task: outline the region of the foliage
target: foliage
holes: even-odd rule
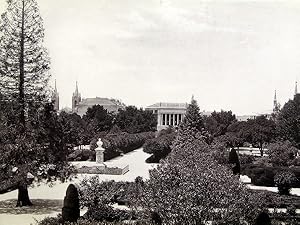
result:
[[[8,134],[3,135],[6,140],[2,139],[0,143],[0,164],[3,170],[9,173],[13,167],[18,168],[14,177],[19,177],[18,186],[19,192],[18,201],[25,205],[31,205],[28,195],[27,186],[28,181],[26,177],[29,172],[35,176],[37,180],[44,179],[51,182],[53,177],[58,177],[64,179],[69,173],[66,162],[66,157],[67,147],[64,141],[64,136],[56,113],[53,109],[53,105],[49,103],[50,97],[48,82],[50,78],[49,70],[50,68],[50,62],[47,51],[43,46],[44,32],[42,19],[40,15],[38,6],[36,0],[7,0],[7,11],[2,14],[0,28],[0,77],[1,107],[1,129]],[[7,184],[12,177],[6,177]],[[47,170],[45,174],[45,167]]]
[[[0,92],[5,95],[6,99],[14,99],[18,100],[19,106],[19,113],[23,113],[25,117],[25,109],[30,103],[40,101],[47,96],[49,90],[47,87],[48,81],[50,77],[49,71],[50,67],[50,60],[48,56],[47,50],[43,47],[44,35],[43,21],[39,13],[39,9],[36,0],[8,0],[7,2],[8,6],[6,12],[2,14],[1,19],[0,32],[2,35],[0,39],[0,71],[1,77],[0,88]]]
[[[298,167],[289,167],[291,168],[283,167],[276,167],[263,165],[255,164],[250,164],[246,165],[242,165],[242,171],[241,173],[246,175],[250,177],[251,179],[252,184],[259,186],[271,186],[269,187],[275,186],[274,179],[275,175],[280,172],[288,170],[296,176],[298,180],[298,182],[294,183],[292,187],[300,187],[300,168]]]
[[[76,188],[73,184],[70,184],[67,189],[65,198],[64,199],[64,203],[62,210],[62,217],[63,221],[76,222],[78,219],[80,215],[79,202],[78,192]]]
[[[251,155],[244,154],[240,154],[239,156],[239,160],[241,165],[252,164],[255,160],[255,156]]]
[[[143,146],[143,151],[149,154],[153,154],[151,159],[154,160],[150,162],[154,162],[158,163],[160,159],[165,158],[171,151],[171,146],[176,137],[176,133],[173,129],[169,128],[166,130],[161,130],[156,138],[146,140],[145,144]]]
[[[205,116],[204,119],[205,128],[215,137],[222,135],[225,135],[226,131],[227,133],[227,129],[232,123],[236,122],[236,118],[234,114],[233,115],[231,111],[225,111],[221,110],[221,112],[217,112],[215,111],[209,116]]]
[[[64,138],[65,142],[73,147],[85,144],[89,144],[89,142],[91,138],[87,129],[87,125],[85,121],[78,115],[74,113],[70,114],[63,111],[59,113],[58,119],[61,124],[64,135]]]
[[[139,204],[151,214],[153,211],[157,212],[162,219],[163,223],[178,224],[203,224],[208,221],[215,221],[219,224],[240,224],[240,220],[243,221],[253,222],[256,214],[263,206],[260,198],[248,191],[246,187],[240,183],[238,177],[232,175],[230,171],[224,166],[217,163],[211,155],[211,148],[206,142],[206,136],[203,135],[203,129],[200,127],[201,119],[197,114],[195,106],[187,108],[187,118],[181,125],[176,139],[172,147],[172,151],[163,163],[156,168],[150,171],[150,179],[145,182],[144,191],[139,199]]]
[[[138,197],[142,191],[144,185],[144,181],[141,177],[137,177],[134,182],[118,182],[112,181],[102,182],[97,175],[93,177],[84,179],[79,185],[79,189],[80,203],[81,207],[93,208],[100,204],[101,205],[110,205],[114,203],[125,203],[130,205],[134,205]]]
[[[211,146],[211,155],[215,161],[219,164],[226,165],[228,165],[228,157],[229,157],[227,149],[225,144],[224,143],[219,141],[215,139]]]
[[[87,125],[87,129],[91,132],[93,136],[98,133],[102,131],[107,131],[111,129],[113,125],[113,120],[114,116],[101,106],[99,105],[95,105],[90,108],[89,107],[86,113],[83,117],[83,119],[86,123]]]
[[[69,154],[67,159],[69,160],[67,161],[85,161],[90,160],[95,161],[96,157],[96,152],[94,150],[84,149],[76,149],[78,150],[74,150],[71,154]]]
[[[217,137],[214,139],[225,144],[226,147],[239,147],[243,146],[244,140],[243,138],[239,137],[239,134],[237,133],[232,132],[228,132],[225,134]]]
[[[296,177],[292,172],[288,171],[283,171],[278,173],[277,173],[274,178],[274,182],[275,184],[278,188],[279,193],[283,195],[289,195],[290,191],[290,190],[294,184],[298,182],[297,178]]]
[[[232,170],[234,175],[239,174],[240,172],[240,164],[238,155],[235,149],[233,148],[232,148],[229,154],[229,164],[233,165],[232,166]]]
[[[115,209],[114,210],[112,206],[101,204],[99,204],[92,208],[89,208],[84,217],[85,218],[89,220],[96,221],[108,221],[106,222],[122,221],[132,219],[133,215],[134,216],[132,212],[124,210]]]
[[[124,222],[120,221],[114,222],[109,222],[105,221],[101,222],[90,219],[86,219],[82,218],[77,221],[76,225],[153,225],[153,224],[146,221],[128,221]],[[38,222],[38,225],[61,225],[59,217],[48,217]],[[73,225],[74,223],[65,222],[64,224],[67,225]]]
[[[246,140],[254,145],[258,145],[261,150],[262,150],[265,143],[269,143],[276,138],[276,125],[274,121],[266,118],[265,116],[259,116],[254,119],[249,119],[245,124],[243,132],[244,136]]]
[[[293,100],[289,100],[283,107],[278,115],[277,128],[280,137],[284,140],[289,140],[292,144],[298,148],[300,148],[300,94],[296,95],[295,96]]]
[[[136,133],[154,131],[156,130],[157,120],[155,115],[150,111],[146,111],[142,109],[137,109],[137,108],[133,106],[129,106],[124,109],[120,109],[116,117],[115,124],[123,131],[129,133]]]
[[[136,149],[142,147],[146,140],[154,138],[154,132],[145,132],[141,133],[133,134],[123,132],[118,134],[108,133],[103,139],[103,148],[105,148],[104,156],[105,160],[110,159],[112,155],[114,157],[120,154],[121,153],[126,153]]]
[[[267,151],[269,159],[273,166],[288,166],[293,165],[294,161],[299,150],[293,146],[291,142],[287,141],[283,142],[278,142],[270,144]]]

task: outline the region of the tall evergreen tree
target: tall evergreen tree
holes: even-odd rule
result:
[[[295,95],[293,100],[289,100],[283,107],[278,116],[277,124],[277,128],[279,135],[279,137],[283,140],[289,140],[295,147],[300,148],[300,94],[296,94],[298,95]]]
[[[52,176],[59,177],[65,177],[63,170],[65,163],[65,158],[66,146],[64,142],[60,124],[58,122],[57,115],[51,104],[47,103],[50,98],[48,86],[48,82],[50,77],[49,69],[50,62],[47,51],[43,46],[44,33],[43,22],[41,18],[36,0],[7,0],[7,8],[6,12],[2,14],[0,25],[0,81],[1,105],[6,106],[1,109],[0,125],[10,131],[9,139],[4,140],[0,139],[0,162],[1,166],[5,165],[6,172],[10,173],[13,166],[14,174],[5,181],[8,187],[17,187],[19,191],[18,198],[18,205],[23,206],[32,204],[29,198],[27,189],[28,181],[32,180],[33,176],[50,181]]]
[[[16,100],[18,104],[18,113],[20,125],[24,130],[26,127],[26,114],[31,103],[35,103],[44,101],[47,95],[47,85],[50,77],[49,70],[50,61],[48,55],[47,50],[43,47],[44,31],[42,18],[41,18],[36,0],[7,0],[7,8],[6,12],[2,14],[1,19],[0,31],[2,35],[0,39],[0,75],[1,73],[0,91],[5,95],[6,99]]]

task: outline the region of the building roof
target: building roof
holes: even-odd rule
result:
[[[103,106],[108,105],[114,105],[118,106],[119,105],[115,102],[107,98],[103,98],[97,97],[95,98],[88,98],[82,99],[82,101],[78,104],[81,105],[88,105],[86,106],[101,105]]]
[[[188,105],[187,103],[167,103],[159,102],[161,103],[156,103],[145,108],[148,109],[153,109],[166,108],[170,108],[174,109],[172,108],[186,109]]]

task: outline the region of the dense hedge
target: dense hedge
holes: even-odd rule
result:
[[[248,164],[246,165],[242,165],[241,168],[241,173],[250,177],[252,182],[252,184],[259,186],[275,186],[274,179],[275,175],[280,172],[283,171],[290,171],[295,174],[298,180],[293,186],[294,187],[300,187],[300,167],[289,167],[291,168],[285,167],[276,167],[260,165],[252,164]]]
[[[141,133],[133,134],[122,132],[123,133],[111,134],[107,134],[103,139],[103,148],[105,148],[104,156],[104,160],[108,160],[117,156],[121,154],[122,153],[126,153],[142,147],[146,140],[151,139],[155,137],[155,133],[153,132],[145,132]]]
[[[76,149],[78,150],[74,150],[71,154],[68,155],[68,160],[71,161],[84,161],[91,160],[95,161],[96,155],[95,151],[87,149]]]
[[[82,218],[77,221],[76,225],[134,225],[153,225],[152,223],[144,221],[138,221],[114,222],[101,222],[95,221],[91,219],[86,219]],[[39,222],[38,225],[60,225],[62,224],[59,217],[48,217]],[[66,222],[65,221],[64,225],[74,225],[74,223]]]
[[[101,132],[93,138],[90,144],[90,150],[85,149],[83,150],[76,150],[69,154],[68,159],[70,161],[78,161],[95,160],[95,153],[94,149],[97,147],[97,143],[100,137],[102,139],[103,145],[102,147],[105,148],[104,156],[104,160],[108,160],[116,157],[122,154],[122,153],[126,153],[134,150],[138,148],[142,147],[146,140],[151,139],[155,137],[155,132],[146,132],[134,134],[123,132],[113,133]]]
[[[144,145],[143,147],[143,151],[149,154],[153,155],[145,161],[148,163],[159,163],[160,159],[165,158],[171,151],[171,146],[176,136],[176,132],[175,132],[171,130],[165,130],[167,131],[163,131],[158,134],[157,138],[147,140]]]

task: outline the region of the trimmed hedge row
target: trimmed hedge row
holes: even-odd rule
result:
[[[97,146],[98,139],[101,138],[103,143],[103,148],[105,148],[104,156],[104,160],[108,160],[119,156],[123,153],[127,153],[136,149],[142,147],[146,140],[151,139],[155,137],[155,132],[147,132],[132,134],[124,132],[114,133],[106,133],[102,132],[94,137],[90,144],[90,150],[86,149],[81,149],[73,151],[68,157],[68,161],[78,161],[95,160],[95,155],[96,155],[94,150]]]
[[[104,160],[108,160],[118,156],[122,153],[127,153],[134,150],[139,148],[142,147],[146,140],[151,139],[155,137],[155,133],[153,132],[145,132],[141,133],[133,134],[122,132],[123,133],[111,134],[107,134],[103,139],[103,148],[105,148],[104,156]]]
[[[144,145],[143,147],[143,151],[149,154],[152,154],[152,156],[145,161],[148,163],[159,163],[160,159],[165,158],[171,151],[171,146],[176,136],[176,134],[175,132],[171,132],[173,133],[164,134],[156,138],[147,140]]]
[[[275,186],[274,179],[275,175],[280,172],[283,171],[289,171],[293,173],[294,173],[298,180],[293,186],[294,188],[299,187],[300,187],[300,167],[289,167],[291,168],[285,167],[276,167],[259,165],[251,164],[241,165],[241,174],[249,176],[251,178],[252,184],[259,186]]]

